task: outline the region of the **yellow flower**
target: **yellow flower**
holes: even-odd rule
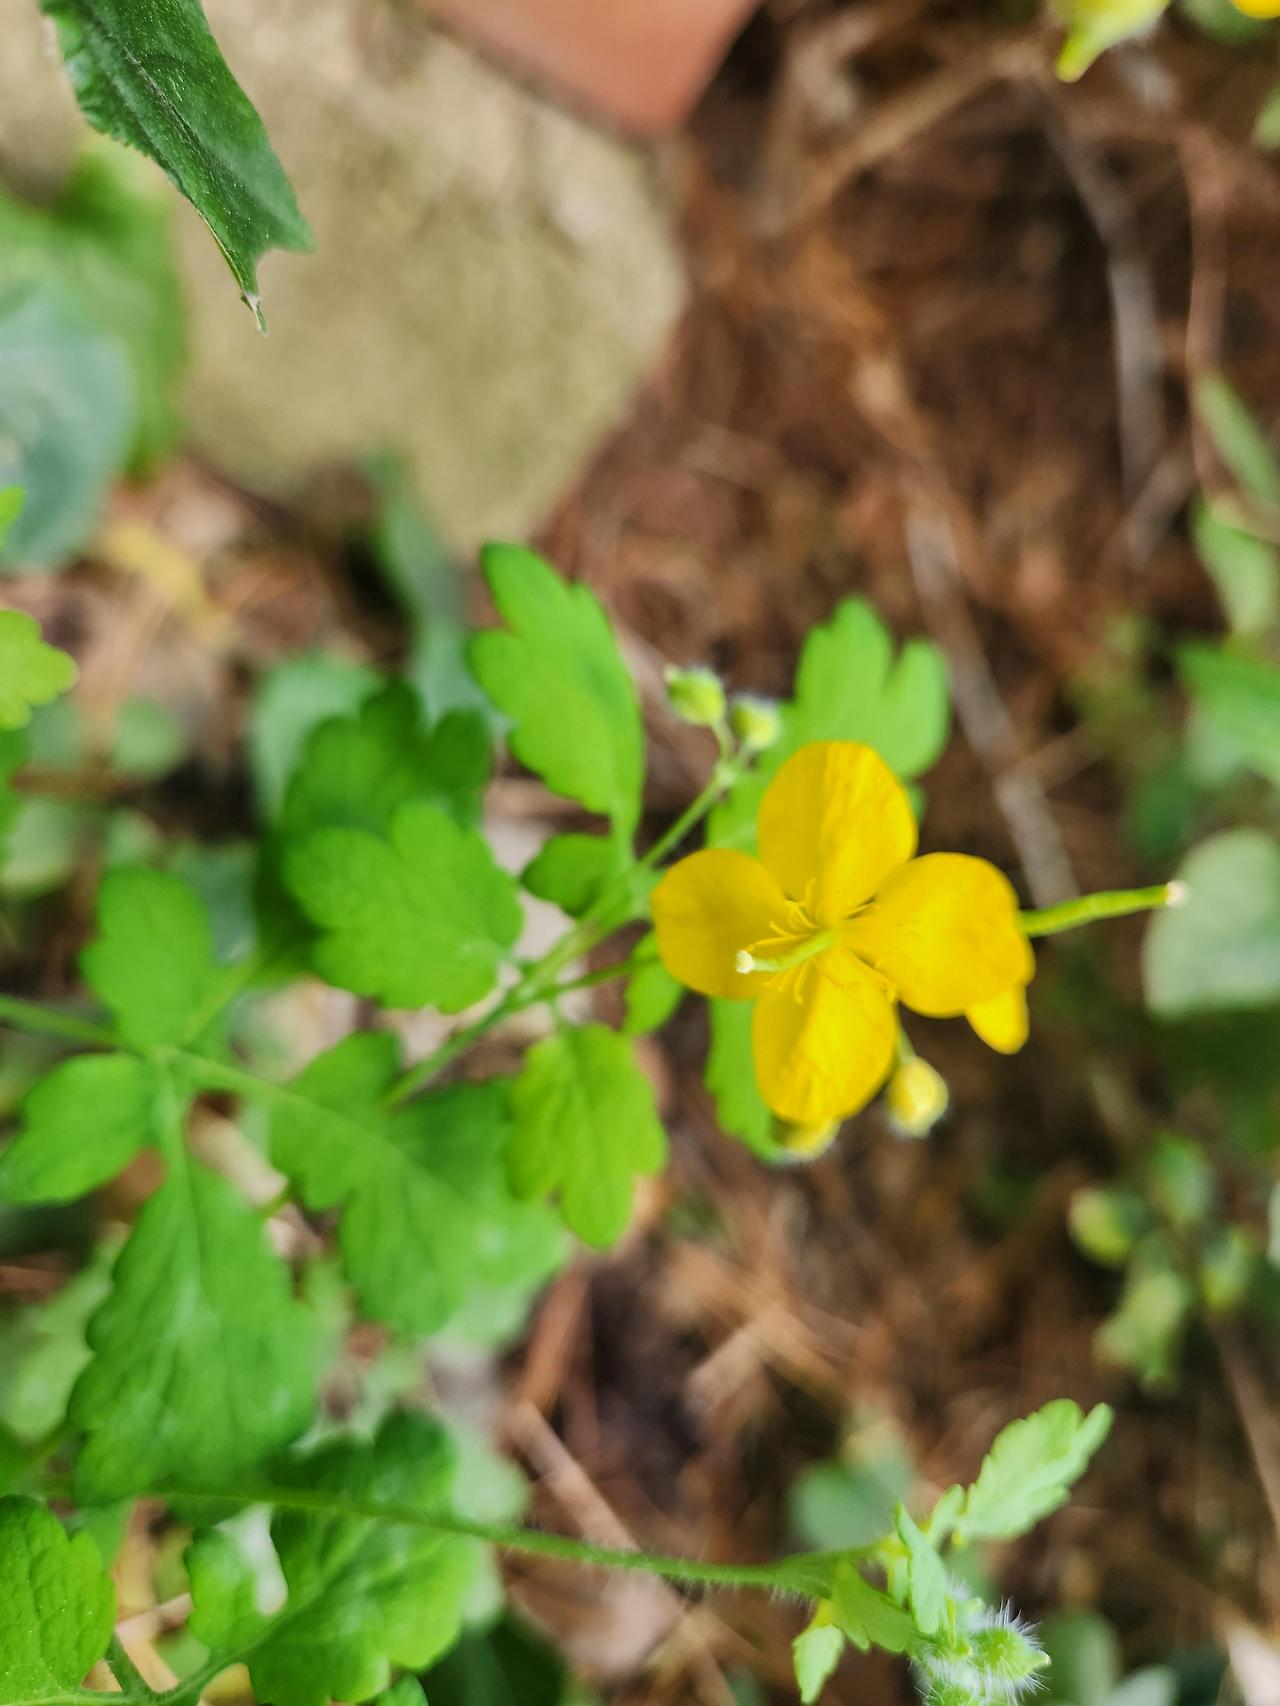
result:
[[[859,1110],[883,1084],[895,1057],[897,1001],[928,1016],[967,1016],[984,1041],[1009,1053],[1020,1046],[1026,1035],[1025,987],[1035,969],[1011,884],[987,861],[959,854],[916,856],[916,822],[904,790],[873,749],[853,742],[816,742],[801,748],[781,767],[763,797],[758,818],[759,860],[736,850],[706,849],[676,863],[653,892],[653,913],[661,961],[679,981],[708,996],[754,1000],[753,1051],[760,1092],[771,1110],[795,1125],[816,1127]]]

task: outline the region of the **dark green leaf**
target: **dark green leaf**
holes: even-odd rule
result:
[[[34,1500],[11,1496],[0,1499],[0,1703],[68,1702],[82,1697],[86,1702],[102,1697],[81,1693],[79,1686],[88,1670],[105,1654],[114,1621],[114,1593],[93,1541],[83,1533],[70,1538],[56,1517]]]
[[[549,788],[609,817],[622,835],[629,837],[639,817],[645,740],[637,697],[603,608],[585,587],[569,584],[534,553],[511,545],[493,545],[483,553],[483,566],[498,612],[509,627],[474,635],[469,652],[473,673],[492,701],[512,719],[511,748],[520,762],[543,778]]]
[[[95,128],[153,158],[210,227],[246,300],[258,312],[257,265],[272,247],[302,251],[311,248],[311,235],[255,110],[229,70],[209,30],[199,0],[150,0],[144,12],[131,0],[39,0],[43,11],[54,21],[71,82],[82,110]]]
[[[655,1109],[652,1087],[635,1063],[630,1041],[599,1024],[559,1032],[531,1049],[510,1096],[513,1126],[508,1154],[509,1177],[517,1195],[526,1199],[557,1190],[564,1221],[587,1243],[606,1247],[620,1236],[630,1215],[634,1175],[658,1172],[666,1158],[666,1138]]]
[[[568,1706],[568,1677],[563,1661],[552,1647],[510,1615],[486,1633],[466,1637],[425,1677],[429,1706]]]

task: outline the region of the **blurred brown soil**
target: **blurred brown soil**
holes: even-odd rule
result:
[[[1280,175],[1246,140],[1253,113],[1275,74],[1271,48],[1228,50],[1174,22],[1140,52],[1115,56],[1070,90],[1048,77],[1052,41],[1025,27],[995,27],[971,7],[897,0],[854,8],[776,0],[744,36],[668,165],[682,202],[695,299],[663,366],[539,541],[558,564],[603,594],[651,688],[661,657],[712,662],[736,686],[785,692],[802,636],[846,594],[867,595],[899,634],[931,631],[952,659],[963,726],[930,781],[925,843],[994,857],[1032,899],[1065,882],[1109,888],[1141,875],[1119,831],[1120,785],[1072,707],[1068,685],[1119,616],[1135,610],[1167,633],[1215,625],[1214,601],[1184,537],[1184,503],[1215,469],[1187,426],[1187,377],[1221,362],[1266,422],[1280,413],[1280,297],[1274,285]],[[539,1518],[592,1537],[715,1558],[761,1559],[791,1545],[785,1493],[798,1469],[835,1449],[854,1416],[891,1416],[917,1457],[922,1495],[972,1473],[1000,1425],[1055,1395],[1116,1402],[1122,1419],[1083,1496],[1000,1562],[1000,1587],[1032,1616],[1060,1603],[1097,1605],[1118,1623],[1134,1662],[1219,1634],[1230,1615],[1274,1619],[1280,1587],[1273,1535],[1240,1423],[1211,1349],[1193,1353],[1177,1395],[1155,1404],[1094,1361],[1091,1338],[1116,1285],[1073,1254],[1063,1228],[1068,1194],[1113,1156],[1077,1035],[1052,1017],[1052,947],[1042,954],[1043,1021],[1015,1061],[988,1054],[962,1026],[921,1025],[918,1043],[950,1080],[953,1114],[926,1143],[895,1141],[872,1109],[814,1166],[770,1171],[718,1132],[700,1077],[706,1025],[694,1002],[647,1052],[673,1138],[673,1169],[643,1196],[636,1230],[613,1256],[582,1259],[554,1285],[501,1373],[507,1440],[537,1480]],[[117,515],[182,541],[189,572],[87,571],[20,592],[87,661],[86,690],[108,705],[146,669],[179,675],[203,744],[204,786],[152,802],[208,833],[248,819],[236,744],[251,680],[278,657],[334,640],[359,655],[394,657],[395,626],[338,543],[359,493],[325,480],[291,512],[261,507],[189,464],[118,500]],[[726,1673],[745,1669],[784,1702],[798,1608],[752,1598],[686,1603],[666,1588],[511,1566],[521,1600],[618,1702],[731,1702]],[[685,799],[709,755],[661,715],[655,690],[654,820]],[[839,1706],[890,1706],[911,1696],[899,1665],[850,1660],[827,1696]],[[1119,926],[1104,949],[1108,975],[1134,993],[1138,931]],[[45,991],[71,981],[75,924],[61,926]],[[999,1180],[1023,1193],[1017,1214],[1000,1212]]]

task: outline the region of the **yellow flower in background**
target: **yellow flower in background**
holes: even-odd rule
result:
[[[1010,1053],[1026,1036],[1025,988],[1035,968],[1013,889],[1001,872],[984,860],[957,854],[915,855],[918,829],[905,791],[873,749],[853,742],[816,742],[801,748],[781,767],[763,797],[758,818],[759,859],[731,850],[706,849],[676,863],[654,891],[652,905],[660,957],[674,978],[707,996],[754,1000],[753,1050],[760,1093],[773,1112],[796,1125],[815,1128],[860,1109],[883,1084],[895,1059],[897,1001],[925,1016],[967,1016],[986,1042]]]

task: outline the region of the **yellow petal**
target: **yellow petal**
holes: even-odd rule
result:
[[[840,932],[843,944],[886,976],[906,1005],[927,1016],[956,1016],[1030,980],[1034,967],[1030,946],[1019,925],[1017,897],[1006,877],[987,861],[959,854],[932,854],[913,861],[888,879],[870,908]]]
[[[1280,0],[1231,0],[1236,9],[1250,16],[1257,18],[1272,18],[1280,16]]]
[[[1029,1026],[1026,992],[1024,986],[1016,986],[1002,994],[969,1008],[965,1016],[979,1037],[992,1048],[1004,1054],[1012,1054],[1021,1049],[1027,1039]]]
[[[873,1096],[887,1075],[894,1057],[896,1025],[892,1006],[880,982],[838,947],[803,963],[790,974],[772,979],[758,1001],[753,1020],[753,1049],[759,1087],[765,1103],[786,1122],[812,1128],[856,1112]]]
[[[804,904],[817,923],[828,925],[837,923],[875,893],[888,874],[910,859],[916,848],[916,823],[904,789],[873,749],[856,742],[815,742],[800,748],[779,770],[764,795],[757,820],[761,859],[789,897]]]
[[[707,996],[743,998],[757,994],[767,982],[766,974],[737,972],[734,956],[764,939],[776,936],[787,909],[786,898],[760,862],[742,852],[714,849],[697,852],[672,866],[653,892],[651,905],[660,958],[672,977]]]

